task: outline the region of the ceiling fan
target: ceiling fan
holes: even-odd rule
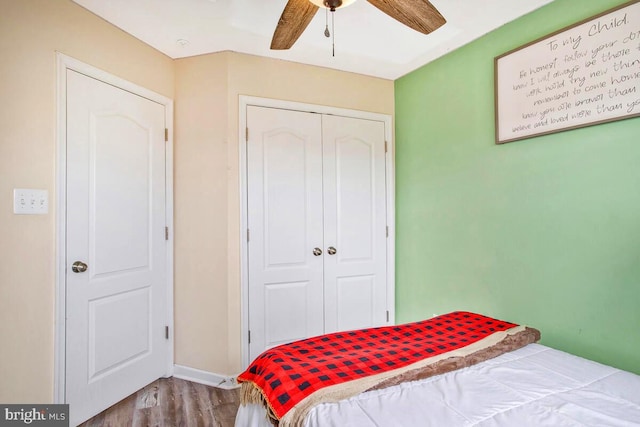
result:
[[[320,6],[325,7],[332,12],[353,2],[355,0],[288,0],[274,33],[271,44],[271,50],[283,50],[291,48],[314,17]],[[411,28],[424,34],[428,34],[446,23],[445,19],[433,5],[427,0],[366,0],[386,14]]]

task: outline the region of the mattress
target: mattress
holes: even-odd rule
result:
[[[521,427],[558,426],[640,426],[640,376],[537,344],[530,344],[524,347],[470,367],[418,381],[404,383],[383,389],[366,392],[337,402],[320,404],[311,409],[304,421],[306,427],[441,426],[516,426]],[[264,410],[259,404],[240,405],[236,420],[236,427],[271,427]]]

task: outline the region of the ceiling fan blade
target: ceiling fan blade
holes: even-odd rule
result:
[[[273,36],[270,49],[275,50],[283,50],[291,48],[306,28],[315,15],[319,8],[308,0],[289,0],[279,20]]]
[[[411,28],[424,34],[428,34],[446,23],[446,20],[432,4],[426,0],[366,0],[386,14]]]

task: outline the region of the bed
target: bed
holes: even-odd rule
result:
[[[640,376],[537,344],[540,335],[536,330],[469,312],[455,312],[422,322],[398,326],[332,334],[301,341],[269,350],[259,357],[238,379],[242,385],[242,402],[235,421],[237,427],[302,426],[308,427],[355,426],[585,426],[640,426]],[[342,363],[360,358],[365,350],[383,357],[367,363],[377,366],[383,361],[407,359],[405,364],[395,364],[389,369],[364,372],[359,376],[317,385],[314,390],[283,405],[277,400],[285,388],[290,396],[304,378],[288,383],[288,378],[297,376],[304,370],[335,363],[334,355]],[[410,331],[421,331],[408,337],[418,348],[404,341],[408,333],[406,325]],[[390,348],[401,356],[390,359],[385,352]],[[309,350],[321,346],[318,353]],[[317,375],[326,376],[322,369]],[[338,349],[333,353],[326,348]],[[404,357],[410,353],[417,357]]]

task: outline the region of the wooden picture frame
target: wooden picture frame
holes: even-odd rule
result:
[[[494,58],[495,100],[495,128],[496,144],[500,144],[582,127],[640,116],[640,0],[633,0],[536,40]]]

